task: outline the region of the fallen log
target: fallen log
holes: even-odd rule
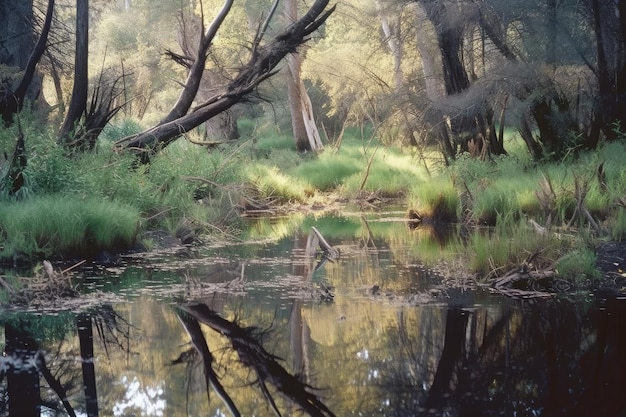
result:
[[[490,288],[490,291],[512,297],[521,298],[549,297],[560,291],[568,289],[571,285],[563,280],[557,278],[556,270],[550,269],[541,270],[537,269],[533,269],[531,264],[524,262],[522,265],[509,271],[509,272],[492,280]]]
[[[519,268],[511,271],[503,276],[495,279],[492,285],[495,288],[504,288],[511,287],[515,284],[525,281],[530,282],[541,280],[549,280],[555,278],[556,272],[552,270],[534,270],[528,271],[523,268]]]

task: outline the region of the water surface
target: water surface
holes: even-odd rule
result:
[[[396,212],[370,216],[298,217],[251,222],[252,242],[226,245],[211,241],[202,246],[127,257],[118,266],[87,266],[80,275],[81,291],[92,296],[89,303],[66,302],[53,311],[11,310],[2,313],[4,348],[0,406],[2,415],[41,415],[178,416],[272,416],[276,415],[351,416],[488,416],[619,415],[626,410],[626,397],[622,392],[626,376],[626,300],[590,294],[542,299],[518,300],[490,294],[488,290],[463,287],[462,282],[447,281],[423,263],[426,249],[430,260],[441,241],[438,235],[408,228]],[[324,262],[319,250],[311,252],[311,226],[315,226],[340,253],[339,259]]]

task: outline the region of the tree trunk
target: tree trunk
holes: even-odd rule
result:
[[[408,140],[411,146],[418,146],[417,141],[413,132],[413,126],[411,122],[410,109],[410,102],[407,97],[404,74],[402,68],[402,64],[404,53],[403,42],[401,28],[401,12],[396,10],[387,11],[380,0],[376,0],[376,7],[381,26],[384,36],[385,43],[393,57],[394,69],[393,71],[395,108],[399,111],[401,118],[400,122],[403,136]]]
[[[229,85],[192,109],[186,114],[174,120],[167,122],[161,122],[155,126],[139,134],[127,137],[117,142],[116,147],[129,149],[141,153],[142,161],[147,163],[151,154],[175,141],[178,137],[231,107],[255,91],[259,84],[275,74],[275,68],[287,55],[296,51],[297,47],[306,41],[309,35],[319,28],[334,10],[334,6],[326,11],[329,0],[316,0],[304,16],[281,32],[272,40],[260,45],[261,39],[257,39],[253,47],[249,62],[241,69],[239,73]]]
[[[35,360],[39,346],[32,336],[19,328],[6,323],[5,328],[5,355],[13,360],[9,364],[9,368],[6,372],[9,413],[9,417],[39,417],[41,401],[40,390],[39,373],[35,364]]]
[[[15,33],[32,35],[33,25],[32,0],[20,2],[11,2],[0,0],[0,15],[5,17],[6,21],[4,25],[0,25],[0,39],[17,39],[13,42],[5,41],[0,49],[0,63],[13,67],[17,70],[24,70],[17,87],[8,84],[1,87],[4,94],[0,95],[0,113],[5,123],[10,124],[14,114],[20,111],[26,99],[35,100],[40,96],[42,79],[36,72],[36,67],[45,51],[54,9],[54,0],[49,0],[46,15],[40,36],[36,44],[33,44],[33,36],[20,35],[16,37]]]
[[[623,129],[626,125],[626,33],[626,14],[622,14],[626,9],[625,0],[620,0],[618,4],[611,2],[601,2],[597,0],[591,0],[591,6],[596,40],[597,56],[597,70],[599,94],[599,103],[596,107],[595,117],[601,120],[602,129],[606,137],[610,140],[618,138],[613,128],[613,122],[619,122]],[[620,28],[619,32],[613,29]]]
[[[311,150],[306,129],[302,115],[303,114],[300,81],[301,56],[297,54],[293,54],[287,57],[288,63],[287,85],[288,95],[288,99],[291,117],[292,127],[292,132],[294,137],[297,151],[303,152]]]
[[[168,114],[159,123],[164,124],[173,121],[187,114],[198,92],[204,71],[207,57],[207,52],[220,27],[230,10],[234,0],[226,0],[223,5],[221,10],[200,38],[197,52],[194,61],[190,67],[186,81],[180,93],[178,100]]]
[[[546,0],[546,46],[545,63],[549,66],[556,66],[556,49],[557,27],[557,0]]]
[[[427,99],[434,105],[428,106],[426,118],[434,127],[438,140],[441,145],[443,153],[446,159],[455,157],[455,151],[448,133],[447,123],[444,115],[438,107],[438,103],[440,103],[445,96],[445,88],[442,76],[436,69],[441,66],[438,60],[437,51],[434,44],[426,41],[435,34],[426,30],[428,17],[421,3],[417,2],[413,4],[417,31],[417,46],[422,64],[422,69]]]
[[[287,88],[288,86],[288,98],[291,116],[292,126],[293,133],[297,150],[301,152],[312,150],[320,150],[322,147],[317,128],[315,124],[312,106],[305,87],[301,79],[301,69],[303,58],[303,54],[296,52],[291,54],[287,57],[288,67]],[[285,16],[288,22],[292,23],[297,21],[297,1],[293,0],[287,0],[285,3]]]
[[[76,0],[76,46],[75,57],[74,80],[71,99],[68,108],[64,121],[59,133],[59,141],[68,146],[80,146],[79,139],[73,137],[72,133],[76,128],[86,111],[88,91],[88,42],[89,20],[89,0]]]
[[[444,344],[442,352],[432,384],[429,390],[427,399],[425,405],[428,408],[438,408],[442,406],[446,395],[450,390],[450,386],[453,380],[453,376],[457,366],[462,362],[464,353],[468,318],[468,312],[462,310],[458,308],[450,308],[447,313],[446,320]]]

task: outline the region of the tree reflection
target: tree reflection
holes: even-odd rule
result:
[[[28,313],[19,313],[15,316],[2,319],[5,336],[4,354],[0,364],[0,414],[18,417],[40,416],[43,411],[57,415],[64,413],[69,416],[83,415],[94,417],[99,415],[96,387],[96,374],[94,364],[94,341],[93,328],[98,329],[98,333],[106,347],[106,341],[112,338],[129,337],[128,326],[120,326],[120,322],[124,323],[109,305],[76,314],[74,321],[66,319],[72,313],[64,313],[57,316],[41,316]],[[66,358],[79,356],[67,351],[68,347],[73,346],[72,340],[66,340],[69,334],[78,336],[81,367],[79,372],[75,367],[75,362]],[[59,340],[58,351],[48,352],[42,347],[42,340]],[[71,403],[70,398],[77,399],[79,387],[83,388],[84,403]],[[54,396],[43,397],[45,386],[39,381],[43,380]],[[56,354],[65,358],[57,359]],[[73,322],[75,328],[71,328]]]
[[[520,308],[483,309],[449,306],[445,318],[445,328],[427,330],[429,336],[413,331],[401,312],[397,333],[389,339],[400,356],[392,362],[405,365],[399,368],[384,361],[375,364],[383,375],[380,387],[383,402],[393,402],[388,415],[404,416],[409,415],[487,416],[492,415],[588,416],[592,415],[617,416],[626,411],[626,398],[622,392],[626,376],[626,301],[614,300],[607,303],[606,307],[593,312],[581,311],[572,301],[556,300],[537,303],[530,301],[520,302]],[[425,340],[430,340],[431,347],[423,345]],[[427,325],[429,319],[423,318],[422,325]]]
[[[219,378],[213,368],[214,360],[207,343],[205,336],[200,327],[200,322],[218,334],[227,338],[234,352],[236,352],[240,363],[253,372],[255,376],[255,382],[269,405],[276,415],[281,415],[272,391],[276,391],[284,397],[301,408],[301,410],[314,417],[334,417],[333,413],[316,395],[313,388],[302,381],[298,375],[291,374],[278,362],[278,358],[266,351],[260,343],[253,329],[240,327],[236,322],[227,320],[223,318],[204,304],[195,304],[179,307],[178,316],[190,337],[194,347],[201,356],[206,380],[207,390],[210,385],[234,416],[239,416],[239,411],[221,383]]]

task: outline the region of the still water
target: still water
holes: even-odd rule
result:
[[[441,237],[423,230],[411,230],[395,213],[373,216],[292,217],[281,219],[251,221],[249,242],[225,245],[210,241],[198,247],[125,257],[116,265],[86,267],[77,278],[86,300],[67,300],[54,306],[7,310],[1,313],[4,356],[1,363],[0,414],[12,416],[294,416],[619,416],[626,411],[626,300],[589,294],[541,299],[517,300],[491,294],[487,289],[468,288],[461,279],[443,282],[440,274],[424,265],[425,257],[431,262],[442,245]],[[340,251],[339,259],[326,260],[321,255],[311,227],[316,227],[332,247]]]

